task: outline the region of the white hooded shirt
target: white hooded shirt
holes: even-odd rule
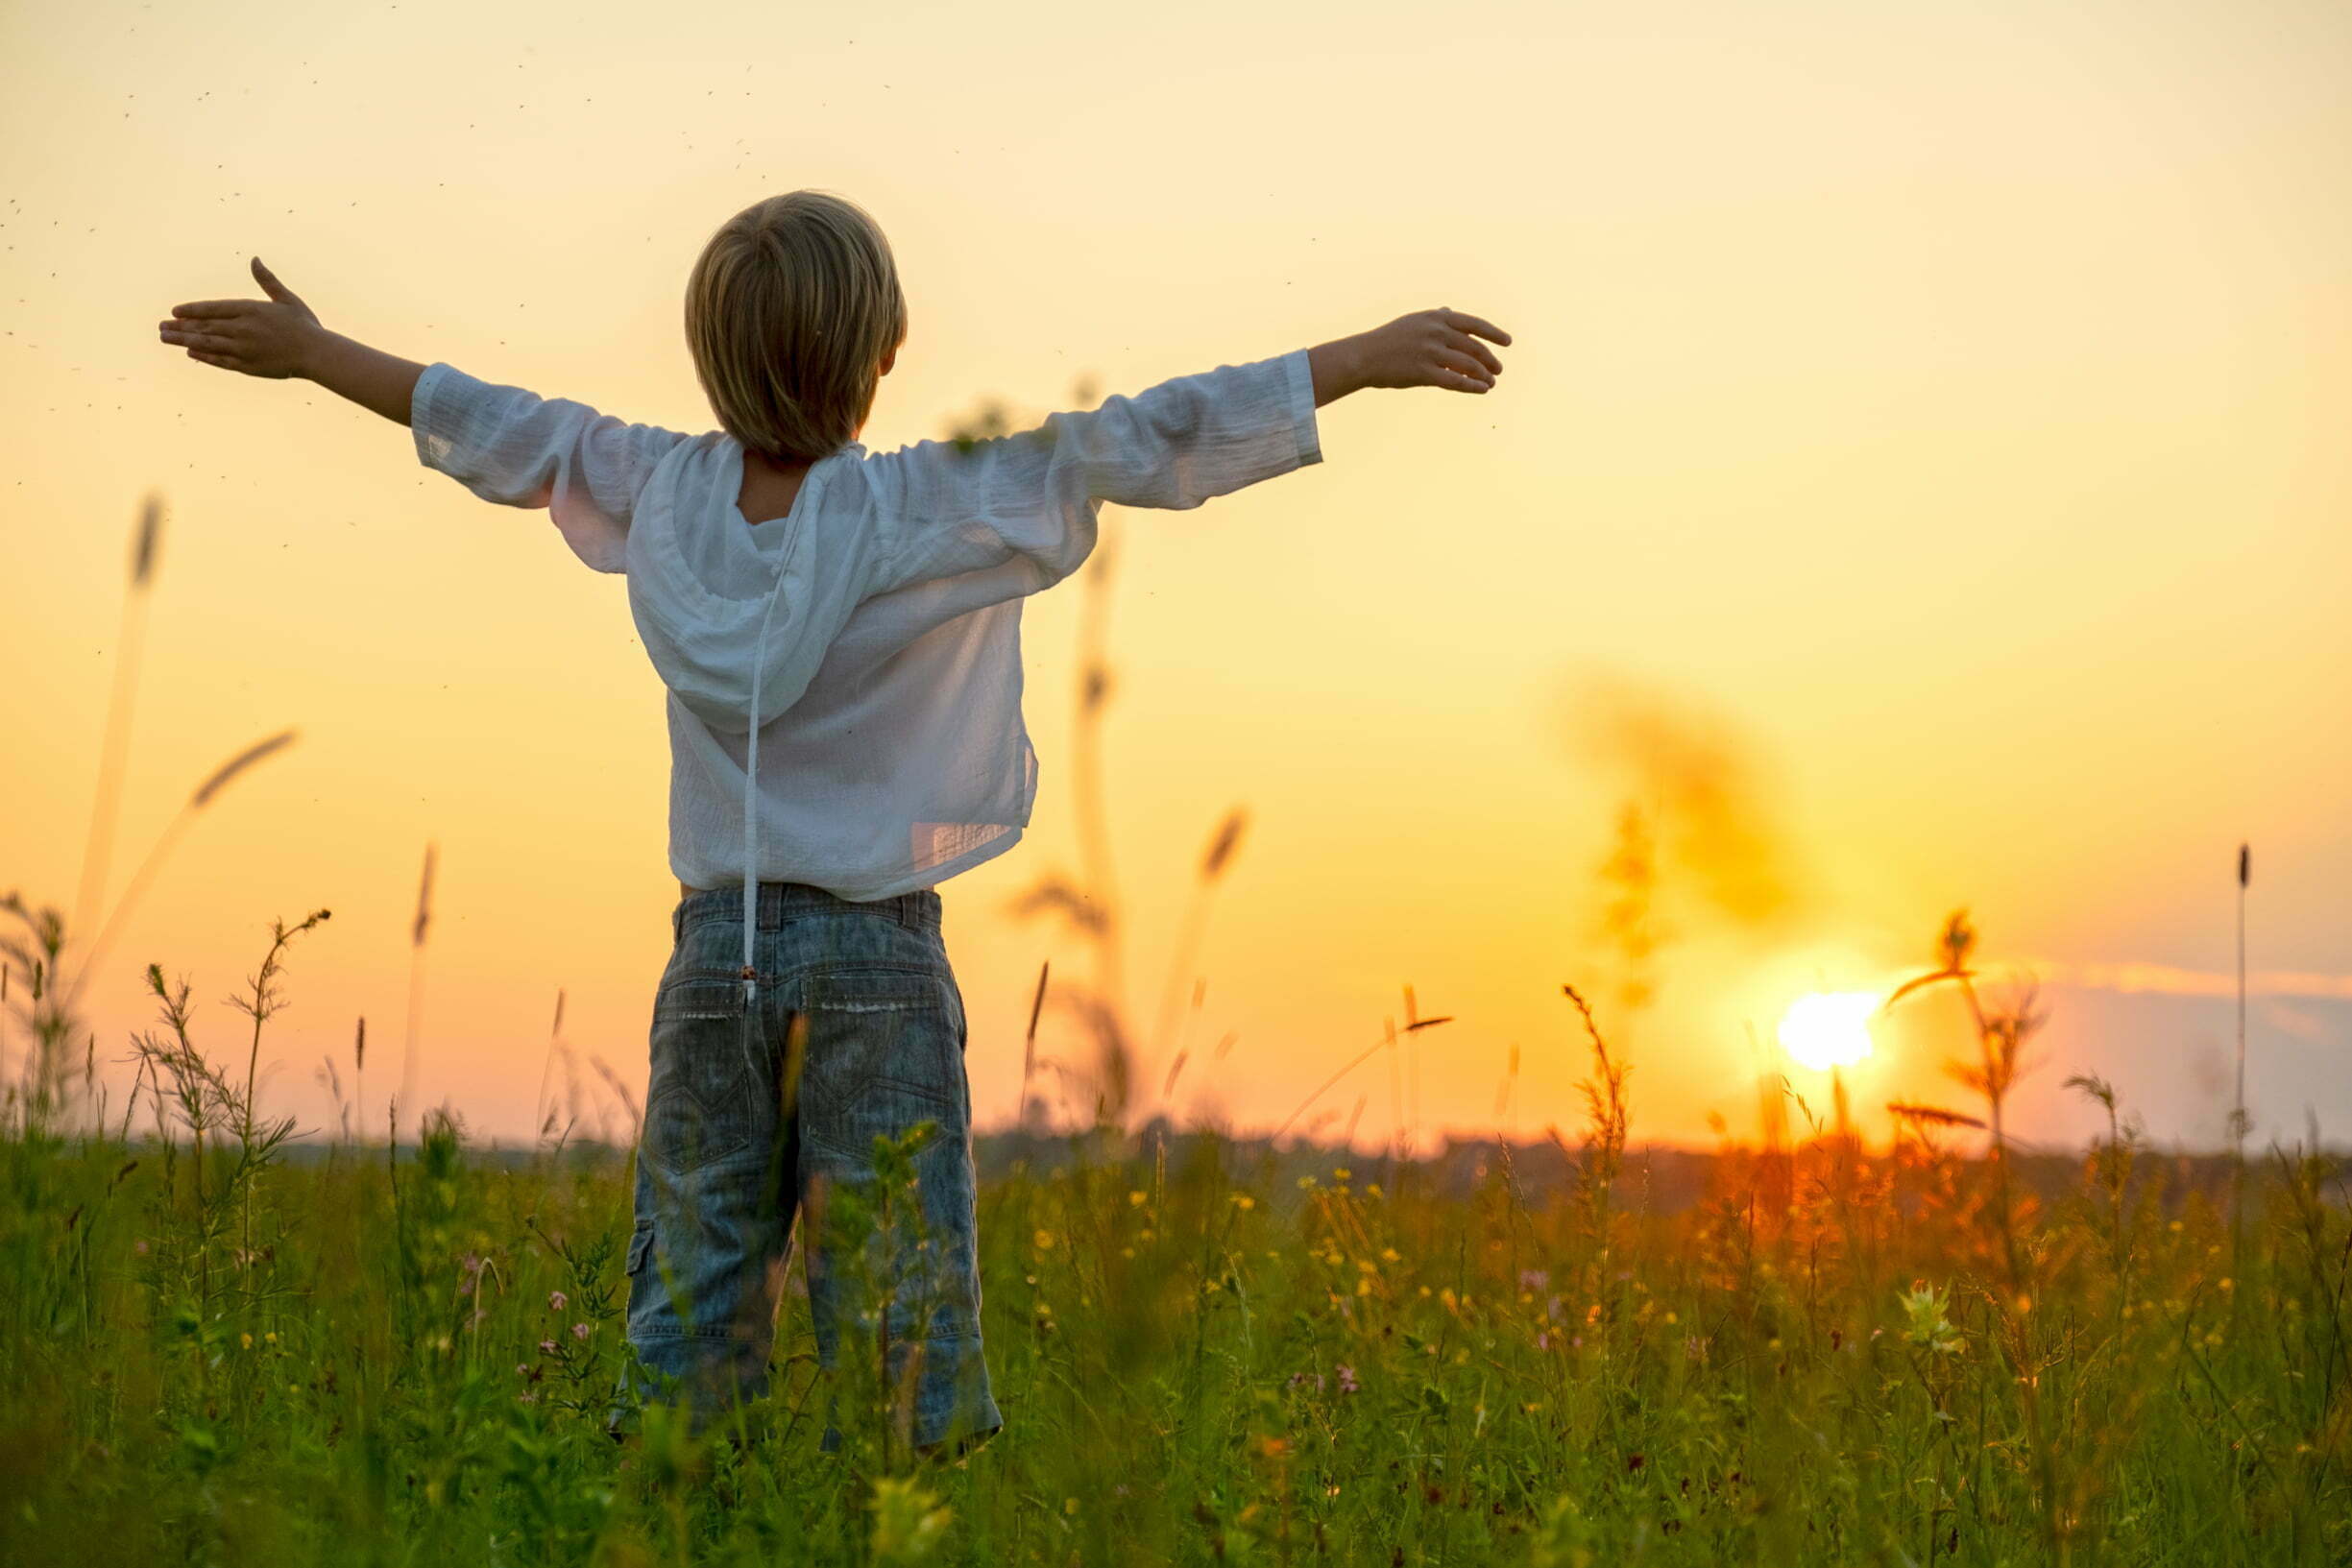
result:
[[[1302,350],[1174,379],[1088,412],[1057,413],[1031,431],[967,444],[927,441],[878,455],[852,442],[811,466],[787,517],[751,524],[739,508],[744,448],[724,431],[693,435],[622,422],[581,404],[481,381],[437,362],[416,383],[411,422],[419,460],[494,503],[546,509],[570,548],[594,569],[626,573],[631,610],[644,646],[667,688],[671,758],[669,858],[682,883],[711,888],[773,880],[809,883],[856,902],[929,887],[1010,849],[1030,819],[1038,768],[1021,714],[1020,600],[1073,573],[1094,547],[1101,503],[1179,510],[1321,460],[1308,355]]]

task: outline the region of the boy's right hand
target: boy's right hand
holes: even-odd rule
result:
[[[1357,384],[1370,388],[1439,387],[1456,391],[1483,393],[1491,390],[1502,369],[1499,359],[1478,338],[1508,347],[1512,341],[1509,333],[1475,316],[1443,307],[1412,313],[1350,340]]]
[[[266,378],[286,378],[308,374],[308,355],[325,332],[313,311],[287,288],[255,256],[251,265],[255,279],[270,297],[267,301],[236,300],[196,302],[174,306],[173,319],[158,325],[161,342],[185,348],[189,357],[209,365]]]

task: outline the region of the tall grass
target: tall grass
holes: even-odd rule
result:
[[[370,1140],[364,1021],[352,1038],[352,1094],[319,1147],[267,1105],[263,1029],[283,1006],[300,938],[327,915],[277,925],[221,1046],[189,980],[145,972],[157,1022],[131,1040],[136,1086],[119,1117],[91,1113],[96,1046],[57,983],[73,952],[64,917],[12,897],[0,1004],[23,1049],[0,1128],[0,1560],[16,1563],[1329,1563],[2321,1564],[2352,1558],[2352,1245],[2343,1164],[2309,1142],[2233,1168],[2225,1197],[2149,1153],[2113,1085],[2084,1074],[2068,1082],[2105,1110],[2106,1132],[2073,1170],[2021,1171],[2007,1129],[2009,1094],[2038,1042],[2039,1001],[1979,989],[1978,934],[1963,912],[1943,923],[1928,965],[1888,1003],[1947,987],[1967,1003],[1954,1077],[1971,1107],[1898,1103],[1887,1146],[1867,1147],[1840,1107],[1829,1124],[1773,1082],[1758,1145],[1723,1139],[1696,1202],[1660,1203],[1637,1145],[1627,1026],[1654,991],[1654,819],[1629,816],[1603,881],[1615,987],[1570,979],[1556,1049],[1588,1061],[1583,1124],[1436,1166],[1409,1158],[1405,1050],[1449,1019],[1405,1012],[1294,1111],[1285,1134],[1359,1069],[1386,1054],[1398,1130],[1377,1170],[1309,1142],[1124,1132],[1119,1067],[1073,1073],[1095,1128],[1048,1161],[1030,1138],[981,1191],[984,1331],[1005,1433],[960,1461],[911,1453],[888,1281],[871,1278],[835,1369],[820,1371],[805,1303],[788,1292],[770,1392],[702,1429],[623,1393],[625,1442],[606,1426],[623,1376],[630,1158],[570,1137],[585,1113],[560,995],[543,1069],[539,1144],[521,1160],[479,1150],[449,1108],[421,1116],[415,1145]],[[914,1134],[877,1152],[884,1179],[811,1220],[920,1248]],[[1153,1042],[1195,962],[1202,911],[1240,840],[1236,812],[1201,856]],[[1069,997],[1103,1053],[1129,1049],[1117,965],[1103,959]],[[1116,937],[1113,901],[1049,879],[1034,908],[1060,908],[1089,943]],[[407,1100],[433,875],[429,851],[412,929]],[[841,1451],[820,1452],[821,1410],[841,1395]],[[1028,1027],[1027,1082],[1051,971],[1041,966]]]

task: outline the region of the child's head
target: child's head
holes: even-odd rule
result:
[[[722,426],[747,448],[781,464],[814,463],[856,437],[869,412],[877,388],[907,334],[907,310],[888,242],[873,220],[853,203],[830,193],[803,190],[764,200],[728,220],[710,239],[689,280],[684,315],[688,341],[701,383]]]

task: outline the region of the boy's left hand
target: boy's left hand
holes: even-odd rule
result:
[[[240,300],[196,302],[173,306],[173,319],[158,324],[162,343],[185,347],[190,357],[204,363],[266,378],[287,378],[304,374],[305,355],[324,331],[315,314],[255,257],[252,262],[253,276],[269,296],[267,301]]]

